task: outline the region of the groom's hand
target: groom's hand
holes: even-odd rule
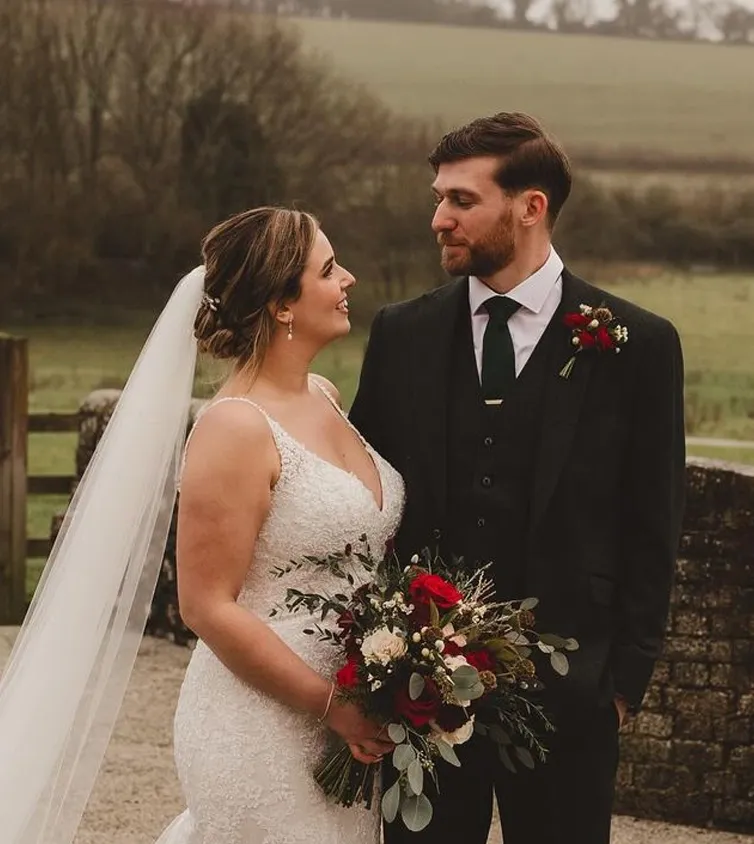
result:
[[[619,729],[622,728],[627,716],[628,710],[628,705],[625,699],[619,695],[614,696],[614,702],[618,715],[618,725]]]

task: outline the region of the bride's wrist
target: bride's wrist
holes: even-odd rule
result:
[[[335,701],[336,687],[336,683],[331,681],[328,686],[327,695],[324,705],[320,709],[317,719],[319,723],[323,725],[327,724],[333,709],[333,705]]]

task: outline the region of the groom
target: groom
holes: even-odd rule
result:
[[[351,419],[368,441],[404,475],[408,498],[396,550],[407,557],[425,546],[437,547],[447,560],[455,553],[470,567],[491,562],[499,598],[538,597],[537,629],[579,639],[567,678],[558,678],[544,666],[539,672],[546,685],[542,699],[558,730],[545,738],[550,750],[547,763],[512,774],[502,765],[492,744],[477,736],[461,748],[462,768],[443,765],[433,821],[422,833],[409,833],[399,821],[386,827],[385,844],[485,844],[496,796],[507,844],[604,844],[609,841],[620,723],[640,707],[663,638],[684,499],[683,362],[678,336],[668,321],[594,287],[572,274],[551,245],[552,231],[571,189],[571,174],[566,154],[533,118],[516,112],[479,119],[444,136],[430,156],[436,205],[432,226],[441,249],[443,268],[458,279],[411,301],[383,308],[374,321]],[[573,341],[582,305],[607,308],[629,333],[619,352],[601,349],[596,326],[582,327],[580,346]],[[575,352],[569,377],[559,374]]]

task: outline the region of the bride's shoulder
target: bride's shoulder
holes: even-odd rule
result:
[[[209,473],[216,478],[248,473],[252,461],[256,471],[270,470],[276,476],[279,472],[279,462],[277,450],[270,424],[263,410],[249,401],[229,398],[212,401],[199,415],[186,443],[185,453],[184,484],[187,476],[202,476]]]

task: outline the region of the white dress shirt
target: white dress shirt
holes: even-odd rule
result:
[[[547,260],[541,268],[505,295],[523,306],[510,317],[508,324],[515,352],[515,370],[518,377],[555,313],[562,298],[562,278],[563,262],[552,247]],[[490,317],[484,305],[489,298],[500,295],[472,275],[469,279],[469,298],[474,349],[478,373],[481,381],[483,338]]]

